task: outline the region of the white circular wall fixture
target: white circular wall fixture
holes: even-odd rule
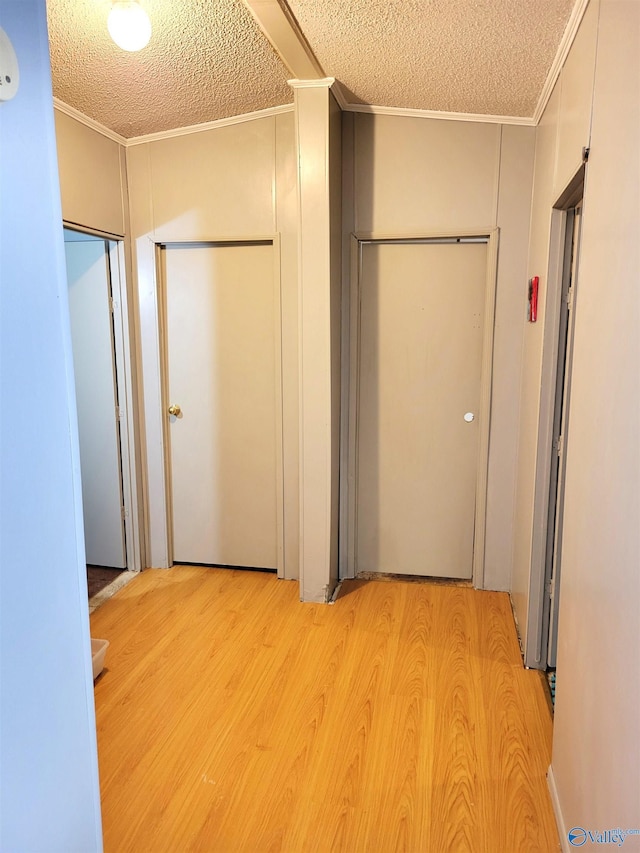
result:
[[[18,61],[12,43],[4,30],[0,27],[0,102],[8,101],[15,97],[19,84],[19,72]]]

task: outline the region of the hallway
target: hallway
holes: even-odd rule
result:
[[[551,716],[540,673],[523,670],[507,595],[442,584],[371,581],[346,581],[335,605],[299,604],[297,586],[264,573],[182,567],[144,572],[91,615],[92,636],[110,640],[105,670],[95,685],[105,852],[109,853],[179,851],[308,853],[315,851],[385,853],[392,851],[503,853],[559,850],[558,839],[545,777],[551,754]]]

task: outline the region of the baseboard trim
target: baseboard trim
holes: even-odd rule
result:
[[[562,853],[571,853],[571,848],[568,841],[568,837],[566,827],[562,813],[556,784],[552,766],[550,764],[547,774],[547,781],[559,835]]]

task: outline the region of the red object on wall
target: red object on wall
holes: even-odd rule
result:
[[[539,289],[539,277],[536,276],[529,280],[528,301],[528,318],[529,322],[537,322],[538,291]]]

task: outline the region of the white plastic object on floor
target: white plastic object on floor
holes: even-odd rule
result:
[[[93,667],[93,678],[94,680],[99,676],[103,669],[105,660],[106,652],[110,641],[102,639],[95,639],[91,638],[91,644]]]

